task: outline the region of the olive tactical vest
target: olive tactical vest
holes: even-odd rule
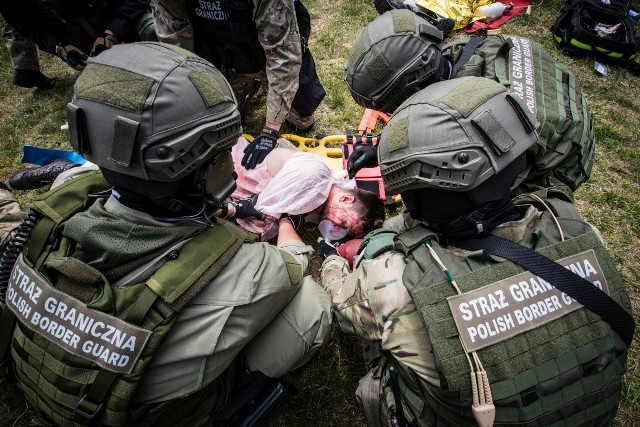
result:
[[[595,149],[595,137],[590,113],[576,77],[567,67],[553,59],[541,45],[526,38],[499,35],[451,42],[443,47],[443,55],[451,61],[456,74],[451,77],[478,76],[490,78],[508,87],[510,91],[520,97],[539,122],[538,132],[539,140],[533,162],[523,185],[540,183],[545,186],[543,181],[546,175],[550,175],[574,191],[590,177]],[[532,191],[536,187],[526,187]]]
[[[233,365],[212,383],[185,398],[155,404],[131,405],[137,385],[176,318],[176,313],[212,279],[236,252],[249,234],[227,222],[220,222],[196,235],[179,250],[180,256],[167,257],[166,262],[146,281],[118,287],[112,286],[98,270],[71,256],[73,243],[60,233],[66,220],[88,208],[94,200],[86,195],[111,188],[98,173],[90,173],[71,180],[45,195],[33,204],[40,217],[12,272],[7,292],[7,307],[2,314],[3,325],[9,316],[16,326],[1,331],[13,332],[13,338],[9,337],[14,374],[20,387],[46,423],[64,426],[81,425],[115,426],[130,425],[199,425],[227,404],[235,373]]]
[[[469,355],[475,351],[487,374],[494,405],[496,426],[570,426],[581,425],[604,426],[611,423],[615,415],[621,391],[621,377],[626,370],[627,346],[608,324],[545,281],[508,261],[477,251],[462,255],[443,250],[432,233],[418,226],[395,237],[395,249],[406,253],[409,260],[402,278],[422,318],[432,346],[441,387],[434,387],[400,364],[400,388],[409,418],[428,426],[477,426],[471,410],[473,396]],[[602,288],[627,311],[631,312],[629,297],[613,263],[597,235],[568,202],[546,199],[547,204],[554,210],[566,238],[560,243],[556,227],[547,211],[536,226],[526,233],[520,244],[531,247]],[[438,266],[427,245],[435,251],[447,271]],[[537,203],[525,194],[518,203]],[[463,294],[459,295],[452,284],[453,278]]]

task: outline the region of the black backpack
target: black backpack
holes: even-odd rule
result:
[[[566,0],[562,8],[560,16],[556,20],[552,28],[555,40],[566,54],[573,55],[582,55],[591,52],[597,60],[604,62],[632,60],[640,50],[640,41],[636,37],[634,26],[628,15],[631,8],[631,0]]]

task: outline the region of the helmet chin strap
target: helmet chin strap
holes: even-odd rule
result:
[[[195,214],[191,215],[187,215],[172,217],[158,217],[154,216],[154,220],[155,219],[162,222],[173,223],[187,222],[191,222],[210,227],[214,225],[214,222],[210,218],[213,212],[209,213],[207,207],[209,205],[203,198],[201,210]]]
[[[443,80],[447,80],[451,79],[452,75],[452,70],[453,68],[451,62],[443,56],[441,56],[440,63],[436,71],[430,79],[428,84],[432,84]]]
[[[506,193],[506,197],[500,200],[484,205],[469,213],[464,214],[447,221],[445,220],[440,221],[436,220],[431,221],[420,217],[420,223],[427,228],[441,235],[450,240],[474,238],[487,235],[502,223],[518,219],[519,215],[510,197],[510,193]]]
[[[187,192],[185,199],[191,199],[192,203],[186,200],[176,199],[171,199],[167,204],[167,208],[174,212],[194,211],[197,204],[199,207],[197,213],[190,215],[184,215],[173,217],[153,217],[160,221],[172,223],[185,222],[192,222],[206,226],[213,226],[214,222],[210,218],[219,206],[210,202],[210,198],[207,192],[206,186],[200,184],[192,186],[191,191]]]
[[[208,202],[203,190],[199,195],[191,191],[183,191],[184,197],[179,198],[175,197],[171,197],[167,199],[151,199],[144,196],[116,186],[111,190],[111,194],[121,203],[127,207],[147,213],[155,219],[159,221],[173,223],[188,221],[193,222],[207,226],[212,226],[213,222],[209,218],[215,209]]]

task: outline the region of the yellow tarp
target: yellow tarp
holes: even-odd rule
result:
[[[456,23],[454,27],[455,30],[464,28],[465,27],[472,22],[484,18],[482,17],[474,17],[474,10],[478,7],[494,3],[494,0],[479,0],[475,1],[455,0],[415,0],[415,4],[445,17],[453,19]]]

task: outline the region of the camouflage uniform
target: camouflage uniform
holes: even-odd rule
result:
[[[11,234],[17,227],[23,219],[25,215],[23,211],[22,211],[18,202],[9,190],[0,189],[0,211],[2,214],[2,221],[0,221],[0,250],[4,248],[11,236]]]
[[[265,70],[253,74],[238,74],[231,70],[224,70],[233,87],[241,107],[244,101],[258,89],[257,82],[267,82],[267,101],[266,123],[281,124],[287,116],[298,88],[298,78],[302,61],[302,49],[293,0],[252,0],[254,15],[254,22],[257,29],[259,43],[263,47],[266,58]],[[185,48],[209,59],[194,47],[194,30],[190,15],[196,7],[190,5],[189,0],[151,0],[158,40]],[[225,2],[209,2],[218,4]]]
[[[390,250],[372,259],[363,259],[352,273],[346,260],[338,256],[330,256],[322,263],[321,284],[331,296],[336,320],[344,332],[356,334],[368,341],[377,341],[387,357],[379,357],[374,364],[366,364],[371,373],[364,378],[370,379],[372,372],[381,367],[386,371],[391,361],[396,361],[403,382],[414,390],[412,396],[417,396],[425,387],[424,383],[438,387],[440,379],[431,345],[424,327],[423,320],[403,282],[403,274],[408,261],[403,252]],[[519,243],[533,233],[542,233],[543,246],[558,242],[557,228],[549,214],[537,209],[528,200],[517,205],[523,216],[520,220],[503,223],[494,230],[493,234]],[[381,374],[375,379],[381,382],[375,386],[388,407],[371,409],[376,403],[363,402],[366,414],[368,405],[370,410],[389,416],[395,404],[388,378]],[[409,404],[403,409],[407,420],[422,425],[430,425],[434,418],[426,404],[422,413],[416,413],[415,406]],[[449,246],[439,249],[457,258],[464,264],[466,259],[469,265],[465,268],[469,271],[489,265],[486,260],[482,265],[468,261],[467,256],[471,252]],[[559,216],[584,224],[576,210],[568,201],[555,199],[554,209],[560,206]],[[562,228],[568,240],[578,234],[570,225]],[[362,378],[357,394],[360,401],[364,400],[361,392],[366,381]],[[405,406],[410,400],[403,389],[402,395]],[[439,272],[439,268],[434,261],[432,266]],[[402,217],[398,216],[398,227]]]
[[[18,33],[8,24],[4,23],[2,30],[2,34],[14,69],[35,70],[39,70],[40,68],[37,51],[37,46],[32,42]]]

